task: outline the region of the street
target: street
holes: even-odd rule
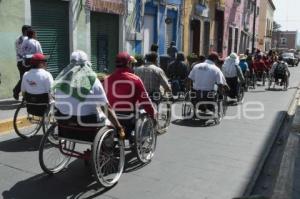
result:
[[[99,189],[93,177],[89,168],[84,165],[83,161],[77,160],[72,161],[66,170],[53,176],[48,176],[41,171],[38,160],[38,148],[42,136],[41,132],[32,139],[22,140],[13,133],[0,135],[0,192],[3,199],[35,199],[84,198],[125,199],[166,199],[170,198],[181,199],[227,199],[242,196],[248,187],[262,158],[266,155],[268,146],[276,134],[281,122],[298,87],[300,72],[299,67],[290,68],[291,73],[290,86],[287,92],[281,91],[266,91],[264,86],[260,86],[255,90],[249,90],[242,105],[229,107],[227,117],[218,126],[202,127],[196,122],[184,122],[174,118],[166,134],[159,136],[155,157],[150,164],[142,166],[137,163],[134,158],[127,156],[125,171],[118,184],[109,190]],[[181,113],[181,106],[178,104],[173,107],[176,113]],[[252,113],[248,110],[252,106]]]

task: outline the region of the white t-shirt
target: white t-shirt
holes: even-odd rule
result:
[[[26,92],[32,94],[39,94],[50,93],[51,87],[53,83],[53,78],[51,74],[47,71],[44,69],[32,69],[30,70],[24,74],[21,85],[21,90],[22,92]]]
[[[90,92],[86,97],[85,101],[80,101],[70,95],[66,94],[59,90],[55,90],[55,105],[61,113],[65,115],[82,116],[90,115],[99,113],[97,110],[97,106],[101,105],[105,105],[108,104],[108,101],[102,85],[98,79],[97,78]]]
[[[23,42],[29,38],[26,36],[21,36],[19,37],[18,38],[15,43],[16,54],[16,58],[18,62],[21,61],[23,61],[23,57],[22,46]]]
[[[36,53],[43,53],[42,50],[41,46],[39,42],[39,41],[36,40],[32,38],[30,39],[28,39],[23,42],[22,47],[22,55],[24,56],[28,55],[32,55]]]
[[[206,91],[210,91],[214,90],[215,86],[215,84],[220,84],[225,85],[226,83],[225,79],[221,70],[211,61],[208,60],[203,63],[202,63],[195,65],[189,75],[189,80],[190,78],[193,82],[193,89],[196,90]]]

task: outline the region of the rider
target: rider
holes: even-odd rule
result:
[[[190,83],[194,83],[191,90],[195,92],[196,95],[197,96],[191,99],[193,104],[195,105],[200,101],[214,101],[214,98],[212,98],[208,95],[215,89],[215,84],[219,85],[218,86],[218,88],[221,92],[226,86],[226,81],[224,77],[222,72],[215,64],[219,59],[219,58],[218,54],[213,52],[208,56],[207,60],[203,63],[198,64],[194,66],[188,77],[190,79]],[[207,109],[214,111],[214,106],[212,105],[210,106],[200,106],[199,108],[203,111],[207,111]]]
[[[116,70],[109,76],[103,82],[104,86],[109,102],[111,106],[116,112],[121,113],[128,114],[133,117],[127,118],[122,118],[125,120],[119,120],[125,128],[126,137],[130,139],[130,134],[135,127],[135,124],[128,122],[128,120],[132,121],[136,111],[142,106],[150,117],[155,120],[156,115],[156,111],[153,106],[141,79],[132,72],[134,71],[130,68],[131,62],[130,55],[126,52],[120,52],[116,58]]]
[[[244,76],[246,76],[249,71],[249,69],[247,61],[247,56],[243,54],[242,54],[238,57],[240,58],[240,62],[239,65],[241,69]]]
[[[177,95],[179,91],[180,92],[184,92],[185,88],[185,84],[188,76],[188,68],[186,64],[184,63],[185,59],[184,53],[180,52],[179,52],[176,57],[176,60],[169,65],[168,68],[168,72],[167,70],[168,76],[172,81],[172,87],[173,95]]]
[[[160,86],[164,87],[165,92],[171,92],[171,89],[168,83],[167,77],[166,76],[163,70],[157,66],[157,53],[153,52],[152,52],[146,55],[146,64],[143,66],[139,67],[135,70],[135,74],[141,78],[150,97],[154,98],[157,96],[155,95],[160,95]],[[157,99],[153,99],[151,100],[155,100]]]
[[[239,96],[240,86],[244,81],[244,77],[241,69],[239,65],[239,59],[236,53],[231,53],[229,57],[227,57],[222,68],[223,72],[230,89],[228,96],[231,98],[236,98],[240,101]]]
[[[32,56],[31,63],[31,69],[24,74],[21,85],[21,90],[24,94],[24,96],[27,102],[30,102],[27,105],[27,111],[33,114],[43,115],[47,106],[44,106],[40,105],[36,106],[31,104],[29,104],[32,103],[40,104],[44,103],[48,105],[48,104],[51,99],[51,94],[50,96],[51,88],[51,87],[53,83],[53,78],[51,74],[47,71],[46,70],[47,66],[46,59],[47,61],[46,56],[40,53],[37,53]]]
[[[261,55],[257,55],[257,56],[254,61],[253,63],[253,67],[255,74],[261,73],[259,74],[266,73],[268,70],[267,65],[266,67],[264,60],[263,62],[262,57]]]
[[[123,129],[116,117],[110,106],[103,88],[95,73],[92,69],[86,53],[82,51],[78,50],[71,53],[71,62],[56,78],[54,87],[55,99],[55,108],[56,106],[58,116],[65,116],[69,119],[75,117],[80,125],[86,125],[86,123],[95,126],[102,126],[108,123],[100,123],[105,121],[103,113],[106,114],[110,122],[114,125],[118,132],[120,138],[124,138],[125,134]],[[98,111],[99,106],[101,105],[102,111]]]
[[[285,62],[284,61],[282,56],[279,56],[278,59],[273,65],[270,71],[271,76],[273,76],[275,80],[275,84],[277,84],[279,79],[283,79],[282,80],[287,82],[287,87],[289,83],[290,72],[288,68],[288,64]],[[282,85],[282,82],[281,83]]]

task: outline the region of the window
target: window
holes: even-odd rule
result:
[[[287,43],[287,38],[280,38],[280,44],[282,45],[286,45]]]
[[[256,9],[256,16],[258,16],[260,12],[260,8],[258,6]]]

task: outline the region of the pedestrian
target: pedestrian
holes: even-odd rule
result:
[[[17,83],[13,90],[13,96],[17,101],[19,98],[19,92],[20,94],[22,78],[25,72],[28,71],[28,68],[24,67],[23,63],[22,46],[23,42],[28,39],[27,34],[27,30],[31,27],[27,25],[23,25],[22,28],[22,35],[18,37],[15,43],[16,56],[17,62],[17,66],[19,71],[20,79]]]
[[[27,31],[27,35],[28,39],[23,42],[22,47],[22,53],[23,57],[31,56],[32,55],[36,53],[43,53],[40,42],[36,40],[36,32],[31,28],[30,27]]]
[[[170,57],[170,60],[171,62],[175,60],[176,56],[176,55],[178,51],[175,44],[175,41],[173,41],[170,43],[170,47],[167,49],[167,53]]]
[[[154,44],[151,45],[151,47],[150,51],[158,53],[158,50],[159,46],[158,45],[154,43]]]

